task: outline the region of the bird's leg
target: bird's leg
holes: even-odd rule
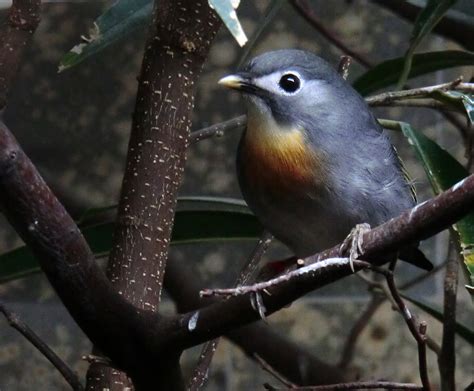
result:
[[[346,238],[343,242],[340,249],[342,253],[349,250],[349,258],[351,270],[355,273],[354,262],[363,252],[362,248],[363,242],[363,235],[371,229],[370,225],[366,223],[358,224],[354,227]]]

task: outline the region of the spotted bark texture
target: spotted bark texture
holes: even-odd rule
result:
[[[194,87],[214,37],[221,23],[205,1],[199,2],[190,0],[176,1],[155,1],[153,19],[146,45],[141,71],[138,80],[138,90],[119,205],[117,224],[107,272],[110,279],[120,295],[139,308],[154,311],[158,310],[173,223],[177,194],[184,168],[191,124],[191,117],[194,104]],[[132,386],[121,373],[102,367],[98,369],[92,365],[89,371],[89,380],[92,372],[98,381],[88,383],[88,390],[108,388],[113,391]],[[168,389],[178,389],[183,386],[180,382],[179,356],[166,358],[171,363],[160,374],[154,372],[155,382]],[[153,379],[143,379],[143,385],[138,386],[135,378],[135,387],[146,388]]]
[[[11,86],[11,82],[17,72],[22,56],[24,49],[30,41],[33,34],[40,21],[40,14],[41,0],[13,0],[12,6],[9,10],[7,16],[0,26],[0,111],[5,107],[8,92]]]
[[[119,292],[129,301],[140,308],[156,311],[158,307],[173,222],[178,187],[181,181],[189,138],[194,97],[194,86],[214,36],[220,24],[207,2],[181,1],[158,1],[155,8],[151,33],[147,41],[139,82],[137,98],[119,207],[117,229],[108,269],[110,279]]]

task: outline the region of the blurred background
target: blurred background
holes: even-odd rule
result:
[[[97,1],[46,2],[43,7],[42,19],[14,87],[5,116],[5,121],[49,184],[75,218],[87,209],[115,204],[118,200],[137,84],[136,80],[143,52],[145,29],[140,30],[76,67],[58,74],[58,65],[62,56],[88,32],[94,21],[111,3]],[[268,319],[271,327],[284,333],[305,346],[317,356],[331,363],[337,363],[347,335],[370,298],[366,284],[353,276],[303,298]],[[336,31],[339,38],[350,47],[375,63],[404,55],[413,25],[368,0],[342,1],[315,1],[311,4],[322,23]],[[44,276],[39,274],[0,285],[0,298],[19,314],[63,359],[82,375],[89,365],[80,357],[90,353],[91,345],[67,313]],[[361,335],[350,370],[358,371],[362,379],[388,379],[418,383],[416,345],[401,317],[386,301],[379,309]],[[219,138],[208,139],[190,147],[184,182],[181,188],[181,195],[208,195],[241,198],[235,174],[234,156],[240,132],[236,131]],[[198,129],[244,113],[239,97],[218,87],[217,80],[236,67],[244,53],[226,29],[222,28],[213,46],[198,86],[193,128]],[[0,390],[68,390],[66,383],[44,358],[0,317]],[[206,283],[206,287],[231,285],[243,263],[255,244],[250,241],[172,247],[172,258],[183,259]],[[317,53],[336,67],[343,53],[328,42],[285,3],[261,35],[250,55],[281,48],[303,48]],[[209,390],[257,389],[265,381],[275,381],[228,341],[222,341],[211,368]],[[406,121],[436,140],[464,164],[464,149],[459,132],[438,113],[427,109],[395,108],[375,110],[379,117]],[[415,181],[420,201],[432,196],[429,184],[409,145],[401,134],[393,132],[391,136]],[[243,1],[237,12],[247,35],[251,36],[268,4],[266,0],[255,2]],[[414,287],[410,293],[427,301],[442,305],[443,270]],[[457,381],[466,386],[472,379],[472,347],[458,337],[457,342]],[[469,80],[473,69],[454,68],[409,81],[411,86],[430,85],[450,81],[462,74]],[[437,265],[447,257],[448,236],[444,233],[422,244],[424,252]],[[22,244],[7,222],[0,216],[0,254]],[[460,48],[455,43],[432,34],[418,48],[419,52]],[[458,318],[472,324],[472,305],[460,278]],[[436,340],[440,340],[440,323],[416,309],[428,323],[428,332]],[[404,264],[397,276],[399,281],[407,280],[421,272]],[[428,351],[431,380],[438,383],[437,358]],[[288,253],[286,249],[275,243],[265,258],[277,258]],[[199,351],[197,347],[183,357],[187,370],[191,370]],[[348,79],[353,80],[364,72],[364,68],[353,60]],[[0,1],[0,20],[5,16],[7,4]],[[173,303],[166,298],[164,309],[173,311]]]

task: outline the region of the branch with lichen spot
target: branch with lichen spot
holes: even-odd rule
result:
[[[259,356],[281,374],[295,383],[301,385],[328,384],[354,380],[352,373],[340,370],[334,366],[322,361],[316,356],[317,352],[308,350],[292,341],[288,337],[280,334],[272,328],[259,322],[234,329],[225,335],[229,340],[239,347],[251,359],[255,359],[255,355]],[[185,260],[172,259],[168,262],[165,277],[165,288],[176,304],[180,313],[198,309],[217,301],[217,299],[199,299],[199,291],[203,286],[203,282],[198,279]],[[301,365],[304,365],[307,370],[301,372]]]

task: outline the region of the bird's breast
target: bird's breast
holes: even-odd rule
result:
[[[270,128],[259,123],[255,124],[249,121],[247,129],[241,142],[239,154],[240,166],[240,175],[245,177],[246,185],[257,191],[262,188],[272,193],[281,193],[291,195],[291,193],[308,189],[315,189],[320,185],[324,185],[326,179],[325,168],[325,160],[322,153],[318,152],[305,137],[303,130],[289,128]]]

